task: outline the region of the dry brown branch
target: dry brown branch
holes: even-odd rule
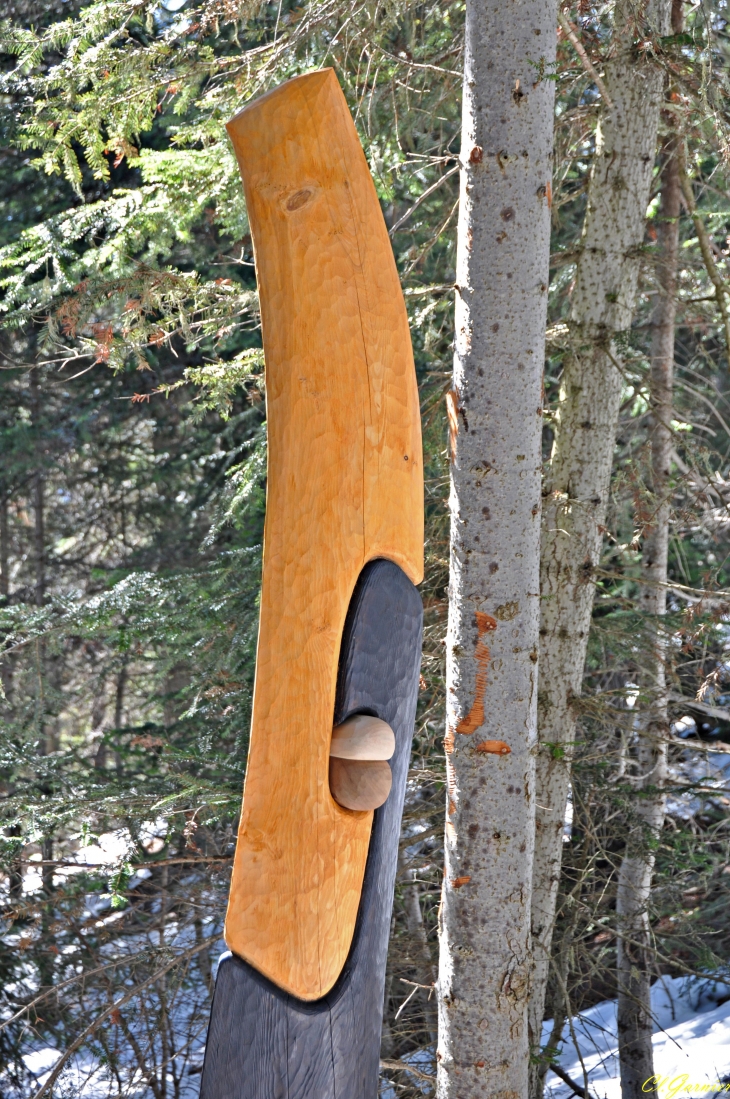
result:
[[[120,999],[113,1002],[92,1021],[62,1054],[48,1078],[34,1094],[32,1099],[41,1099],[50,1094],[53,1086],[70,1058],[105,1020],[136,997],[183,961],[187,960],[209,947],[216,939],[210,938],[177,955],[173,959]]]
[[[612,110],[614,105],[604,83],[587,54],[577,34],[577,30],[562,12],[558,12],[558,22],[573,46],[580,59],[585,71],[589,74],[596,85],[606,106]]]
[[[380,1063],[381,1068],[399,1071],[404,1071],[413,1075],[417,1078],[431,1083],[435,1080],[435,1076],[426,1073],[412,1065],[402,1061],[388,1060],[381,1060]]]
[[[80,973],[46,989],[5,1021],[0,1024],[0,1031],[5,1029],[27,1012],[40,1003],[69,986],[83,982],[96,975],[121,965],[128,965],[138,960],[148,952],[143,951],[137,954],[125,956],[108,963]]]
[[[173,865],[218,862],[231,862],[234,856],[210,855],[206,856],[178,857],[142,862],[136,862],[130,865],[133,872],[139,869],[161,867]],[[24,865],[31,867],[42,866],[54,866],[64,868],[72,868],[84,870],[89,869],[101,869],[112,873],[115,868],[114,864],[104,863],[82,863],[66,860],[22,860]]]
[[[726,300],[727,288],[717,268],[715,261],[709,236],[704,222],[697,209],[691,182],[687,173],[685,145],[681,143],[679,147],[678,154],[681,187],[686,206],[694,224],[706,270],[709,278],[715,288],[715,298],[722,317],[727,354],[730,358],[730,317]]]
[[[437,180],[420,195],[413,204],[398,220],[391,228],[389,232],[391,239],[398,230],[412,215],[422,202],[441,186],[445,181],[459,171],[460,165],[457,164]]]

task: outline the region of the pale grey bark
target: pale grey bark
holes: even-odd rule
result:
[[[634,45],[645,30],[667,34],[670,0],[652,0],[643,9],[632,0],[619,0],[614,10],[614,37],[603,77],[612,106],[604,106],[598,132],[572,300],[570,350],[566,360],[555,421],[553,453],[543,501],[541,568],[539,747],[536,776],[536,838],[532,899],[532,918],[535,965],[530,1011],[532,1049],[539,1047],[562,849],[562,835],[576,718],[574,703],[580,694],[595,587],[595,572],[600,557],[622,384],[621,339],[631,326],[635,303],[646,212],[655,157],[662,90],[662,71]],[[541,1096],[545,1067],[532,1071],[531,1095]]]
[[[527,1002],[530,972],[530,897],[533,849],[539,590],[540,452],[551,181],[553,84],[540,78],[540,62],[549,67],[554,57],[556,16],[553,0],[527,0],[506,5],[498,0],[467,0],[454,378],[449,404],[451,435],[451,560],[447,666],[447,784],[446,861],[440,918],[438,1093],[441,1099],[520,1098],[527,1095],[528,1059]]]
[[[660,209],[657,220],[657,294],[653,317],[650,381],[650,435],[651,453],[650,492],[644,506],[647,514],[642,551],[641,607],[649,625],[651,649],[642,685],[634,784],[638,794],[619,875],[616,906],[619,934],[617,942],[618,1034],[623,1099],[633,1099],[648,1094],[644,1083],[654,1077],[650,999],[652,949],[647,912],[652,882],[655,842],[663,826],[666,800],[664,790],[667,775],[668,699],[666,677],[666,633],[661,622],[665,613],[669,539],[672,447],[672,417],[677,275],[681,186],[677,136],[671,133],[664,143]],[[672,31],[679,34],[682,29],[681,3],[675,2],[672,14]]]

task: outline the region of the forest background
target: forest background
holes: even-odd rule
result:
[[[464,3],[444,2],[100,0],[94,3],[7,1],[1,5],[0,352],[0,628],[3,638],[0,764],[2,827],[0,1091],[10,1099],[36,1095],[54,1064],[60,1073],[54,1094],[196,1096],[245,766],[253,670],[265,485],[264,381],[253,259],[240,180],[223,124],[247,99],[302,71],[334,65],[357,125],[388,224],[408,307],[421,392],[426,464],[426,630],[418,722],[407,798],[387,976],[382,1056],[383,1095],[433,1094],[437,915],[443,863],[444,759],[444,643],[447,611],[449,482],[445,396],[451,385]],[[616,994],[616,879],[636,791],[625,764],[642,710],[642,672],[653,656],[653,625],[639,598],[649,465],[649,344],[657,284],[656,257],[662,141],[678,124],[686,140],[690,196],[681,209],[677,299],[667,636],[672,734],[666,821],[658,841],[650,910],[653,974],[723,973],[730,957],[729,798],[707,761],[707,746],[730,742],[729,581],[730,411],[726,333],[730,208],[728,191],[727,12],[724,0],[684,4],[684,31],[657,39],[636,34],[633,51],[674,83],[662,115],[633,322],[620,344],[620,419],[582,698],[573,700],[578,728],[546,1018],[579,1010]],[[554,71],[535,66],[535,79],[555,81],[556,103],[544,454],[548,474],[561,375],[570,347],[571,299],[602,102],[600,73],[611,54],[615,7],[582,0],[563,9]]]

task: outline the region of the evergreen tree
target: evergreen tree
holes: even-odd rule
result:
[[[446,591],[448,567],[448,430],[444,395],[450,390],[465,4],[449,3],[194,0],[15,0],[2,6],[0,241],[1,320],[0,625],[4,642],[0,720],[3,923],[0,1090],[11,1097],[82,1092],[91,1077],[98,1094],[195,1095],[245,763],[257,613],[259,554],[265,490],[265,397],[253,261],[243,198],[223,124],[247,99],[302,71],[333,64],[356,120],[389,227],[409,309],[422,401],[427,480],[426,634],[421,702],[406,812],[388,972],[383,1054],[383,1094],[427,1094],[436,1072],[433,1009],[432,983],[443,858]],[[648,964],[665,973],[701,972],[727,963],[727,811],[717,776],[699,776],[697,761],[730,730],[725,692],[729,425],[726,340],[728,236],[726,14],[714,4],[688,12],[681,35],[629,25],[629,61],[659,85],[673,84],[648,161],[648,206],[637,215],[635,318],[616,340],[618,421],[602,542],[594,561],[595,601],[584,676],[574,667],[573,827],[563,850],[545,1008],[555,1034],[540,1051],[540,1008],[533,1019],[533,1058],[544,1075],[567,1015],[616,992],[616,873],[642,797],[636,735],[652,714],[657,630],[665,639],[668,715],[667,821],[659,835],[633,830],[639,857],[655,861],[645,916],[653,935]],[[535,50],[535,81],[554,81],[556,102],[543,456],[548,479],[559,405],[576,356],[571,321],[585,264],[581,234],[613,65],[616,5],[562,11],[556,68],[543,70]],[[679,227],[666,613],[659,624],[643,605],[642,545],[652,529],[650,376],[652,315],[661,274],[660,172],[668,133],[686,141],[684,204]],[[551,759],[564,760],[565,745],[543,734]]]

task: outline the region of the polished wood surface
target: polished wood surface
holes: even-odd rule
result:
[[[352,810],[374,810],[384,804],[391,790],[392,778],[390,767],[386,761],[372,761],[350,760],[331,757],[329,769],[330,790],[334,799],[339,805]]]
[[[334,71],[325,70],[296,78],[248,106],[227,125],[243,177],[257,266],[265,353],[269,452],[261,607],[250,749],[226,926],[228,946],[282,989],[306,1001],[320,998],[334,985],[347,957],[356,923],[373,815],[344,809],[330,795],[328,772],[340,643],[349,601],[363,565],[376,558],[392,559],[415,584],[422,579],[423,531],[423,483],[418,400],[407,318],[390,244],[367,164]]]
[[[395,749],[395,739],[393,731],[387,723],[371,715],[355,715],[333,729],[329,756],[341,759],[372,761],[377,760],[389,760]]]
[[[337,724],[355,712],[377,712],[394,731],[396,746],[391,762],[392,789],[384,805],[373,814],[372,832],[355,934],[344,968],[332,990],[314,1004],[290,996],[234,954],[223,955],[218,968],[200,1088],[200,1099],[376,1099],[378,1089],[386,965],[402,815],[418,692],[421,651],[422,608],[418,591],[395,564],[381,559],[368,565],[361,574],[349,606],[342,642],[334,716]]]

